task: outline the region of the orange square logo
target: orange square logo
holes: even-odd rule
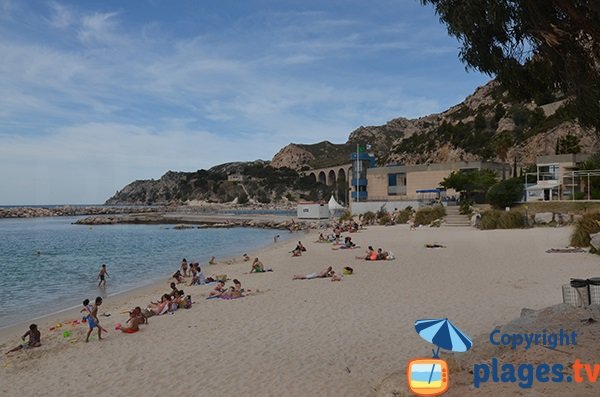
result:
[[[407,366],[407,382],[412,393],[418,396],[435,396],[440,395],[446,392],[448,388],[449,379],[448,368],[446,361],[439,359],[412,359]]]

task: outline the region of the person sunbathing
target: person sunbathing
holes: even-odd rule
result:
[[[332,283],[334,281],[342,281],[342,274],[337,273],[333,272],[332,271],[331,279]]]
[[[125,333],[134,333],[139,331],[139,325],[141,322],[139,317],[133,314],[133,312],[130,312],[130,318],[126,322],[130,324],[127,326],[122,326],[119,324],[116,325],[115,329],[121,331]]]
[[[250,260],[250,257],[246,254],[248,253],[244,253],[243,256],[243,261],[246,262]]]
[[[372,246],[369,246],[368,248],[366,257],[363,258],[366,260],[370,260],[368,261],[376,260],[378,259],[378,255],[376,251],[374,250]],[[358,257],[357,258],[358,260]]]
[[[173,282],[171,282],[170,285],[171,291],[167,294],[173,297],[177,296],[178,290],[178,289],[175,283]]]
[[[301,241],[298,241],[298,243],[295,249],[296,250],[303,252],[307,251],[306,250],[306,248],[302,245]]]
[[[324,270],[319,273],[311,273],[307,275],[295,275],[293,276],[293,280],[297,280],[301,279],[302,280],[307,279],[324,278],[331,277],[334,273],[332,268],[330,265],[328,268]]]
[[[377,260],[387,260],[389,256],[389,253],[386,251],[384,251],[380,248],[378,248],[377,253]]]
[[[265,272],[264,266],[262,262],[257,258],[255,258],[252,264],[252,268],[250,272],[250,273],[257,272],[255,273],[260,273]]]
[[[225,283],[222,281],[218,281],[217,284],[213,290],[209,293],[209,297],[213,297],[222,295],[225,291],[224,287]]]
[[[130,316],[130,318],[136,317],[138,320],[138,324],[147,324],[148,322],[148,318],[144,315],[142,309],[138,306],[133,309],[133,310],[129,312]],[[130,321],[129,319],[128,322]]]
[[[240,281],[236,279],[233,280],[234,286],[230,287],[227,291],[222,294],[221,293],[221,298],[228,299],[234,299],[239,298],[243,296],[243,290]]]
[[[172,277],[176,280],[177,283],[182,283],[184,281],[183,278],[182,274],[181,274],[180,270],[177,270],[173,275]]]
[[[159,315],[165,313],[169,308],[169,306],[171,302],[171,296],[167,294],[164,294],[161,298],[161,302],[153,302],[148,305],[147,309],[155,315]]]

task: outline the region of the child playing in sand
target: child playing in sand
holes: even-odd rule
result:
[[[24,349],[32,348],[41,346],[41,335],[38,329],[36,324],[31,324],[28,331],[21,338],[24,343],[6,352],[6,354]],[[29,341],[25,343],[25,338],[29,337]]]
[[[103,287],[106,287],[106,277],[109,277],[109,274],[107,272],[106,264],[102,264],[101,269],[99,273],[97,278],[100,280],[98,286],[99,288],[102,284]]]
[[[89,338],[94,328],[98,328],[98,339],[100,340],[102,339],[101,335],[102,331],[107,331],[101,327],[99,323],[100,323],[97,317],[98,308],[102,303],[103,301],[101,297],[96,297],[95,303],[92,307],[88,316],[87,317],[87,321],[89,328],[86,338],[86,344],[89,340]]]

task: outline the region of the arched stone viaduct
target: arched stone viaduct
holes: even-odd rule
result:
[[[349,187],[350,183],[352,166],[349,162],[348,164],[337,165],[335,166],[316,169],[312,169],[301,172],[305,175],[311,176],[316,181],[314,182],[319,182],[329,186],[333,186],[340,180],[345,180]]]

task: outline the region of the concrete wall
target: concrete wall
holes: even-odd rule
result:
[[[367,173],[367,188],[369,197],[373,198],[380,197],[388,197],[388,173],[381,173],[373,174]]]
[[[386,211],[391,212],[403,209],[409,206],[413,208],[419,208],[419,202],[415,200],[408,200],[404,201],[378,201],[354,202],[350,203],[350,210],[353,215],[360,215],[365,213],[369,211],[373,212],[377,212],[384,204]]]
[[[434,189],[438,188],[441,181],[448,176],[454,170],[436,170],[434,171],[427,171],[407,173],[407,197],[416,198],[417,196],[416,190],[430,189]],[[455,194],[454,192],[447,192],[448,195]]]

